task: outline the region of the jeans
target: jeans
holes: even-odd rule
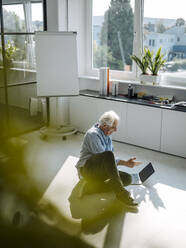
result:
[[[119,193],[126,190],[122,187],[131,184],[131,176],[127,173],[119,171],[118,171],[113,152],[111,151],[105,151],[105,152],[92,155],[92,157],[87,160],[85,164],[81,169],[80,172],[83,177],[86,181],[90,182],[95,185],[99,185],[101,190],[105,191],[105,189],[114,191],[115,193]]]

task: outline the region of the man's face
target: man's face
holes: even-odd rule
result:
[[[106,126],[106,125],[102,127],[102,129],[104,133],[104,134],[108,136],[112,134],[112,133],[117,131],[118,122],[116,119],[111,127]]]

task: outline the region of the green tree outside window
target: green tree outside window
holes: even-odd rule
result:
[[[107,65],[113,70],[124,70],[125,65],[133,65],[130,56],[133,51],[133,20],[134,16],[132,8],[129,0],[111,0],[110,4],[109,9],[105,12],[103,25],[101,30],[100,37],[102,49],[107,45],[109,53],[108,57],[113,59],[107,61]],[[97,63],[98,68],[100,63]]]

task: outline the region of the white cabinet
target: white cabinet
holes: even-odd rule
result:
[[[120,116],[120,120],[117,132],[112,135],[113,140],[120,141],[139,146],[180,156],[186,157],[186,113],[177,111],[163,109],[141,105],[122,102],[86,96],[79,96],[70,98],[70,119],[71,125],[77,127],[78,131],[85,132],[94,124],[105,111],[113,110]]]
[[[97,110],[98,118],[106,111],[112,110],[116,112],[119,115],[120,119],[117,132],[114,132],[112,135],[112,139],[114,140],[126,142],[126,123],[127,107],[127,103],[125,103],[117,101],[101,99],[96,99],[97,106]]]
[[[128,143],[140,146],[147,148],[156,150],[160,150],[160,145],[161,123],[161,109],[141,105],[133,104],[129,104],[128,102],[127,117],[127,141]]]
[[[76,127],[79,131],[84,132],[89,128],[96,122],[97,118],[97,107],[96,103],[97,99],[95,98],[82,96],[79,96],[75,97],[71,97],[70,102],[70,122],[72,126]]]
[[[171,110],[162,110],[162,126],[161,147],[161,151],[164,152],[184,157],[186,157],[186,113],[184,112],[175,111]]]
[[[70,119],[71,125],[77,127],[79,131],[84,132],[94,124],[100,117],[105,111],[113,110],[119,115],[120,119],[119,125],[118,127],[118,131],[112,135],[113,140],[122,141],[126,142],[125,141],[126,133],[126,114],[127,104],[125,103],[116,101],[97,98],[95,98],[84,96],[81,96],[77,97],[72,97],[70,100]]]

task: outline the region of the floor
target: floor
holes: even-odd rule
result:
[[[98,225],[78,234],[79,237],[95,247],[106,248],[186,248],[186,226],[185,222],[186,218],[186,182],[185,178],[186,172],[186,159],[145,149],[138,147],[114,141],[115,155],[127,160],[131,157],[136,156],[137,160],[142,161],[142,165],[135,169],[127,169],[123,167],[127,172],[131,173],[139,171],[144,166],[151,161],[156,172],[143,185],[137,186],[132,185],[127,188],[139,204],[139,212],[135,214],[133,213],[122,213],[100,220]],[[39,132],[35,131],[24,136],[24,139],[28,140],[26,151],[26,158],[27,168],[40,189],[41,193],[44,193],[69,156],[78,157],[83,136],[82,134],[73,135],[64,140],[60,138],[50,138],[47,140],[40,140]],[[70,175],[68,180],[71,180]]]
[[[9,114],[9,118],[10,126],[8,131],[9,133],[9,135],[16,135],[20,133],[28,132],[30,130],[35,130],[43,126],[44,124],[43,120],[42,113],[38,112],[39,113],[35,116],[31,116],[29,110],[27,109],[22,108],[13,106],[9,106],[8,108]],[[1,123],[3,130],[7,126],[6,119],[6,111],[5,106],[6,105],[0,104],[0,109]]]

